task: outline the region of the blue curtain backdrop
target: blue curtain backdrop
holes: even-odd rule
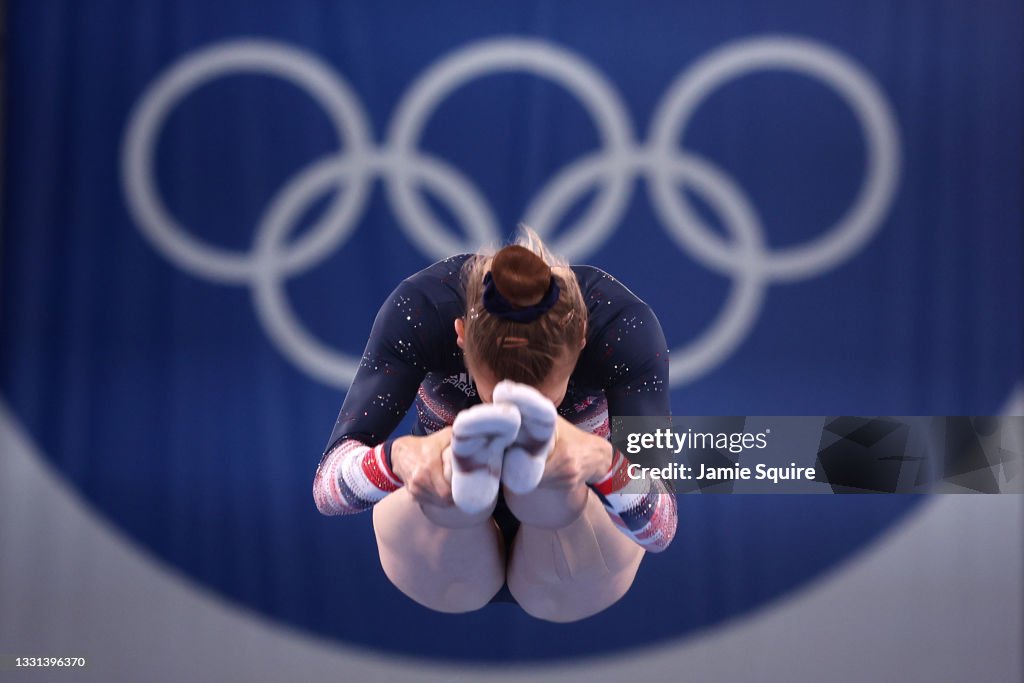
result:
[[[507,238],[520,220],[530,219],[556,249],[615,274],[658,312],[673,352],[672,408],[676,414],[993,414],[1024,377],[1021,120],[1024,11],[1019,2],[608,2],[197,2],[9,2],[0,321],[0,395],[52,464],[96,509],[152,556],[217,594],[302,630],[387,651],[458,659],[547,659],[612,651],[705,628],[764,605],[847,559],[919,502],[901,497],[688,497],[680,500],[680,536],[666,554],[647,559],[628,598],[597,617],[570,627],[541,623],[504,604],[464,616],[435,615],[397,593],[380,571],[369,516],[321,518],[310,497],[311,479],[377,308],[400,279],[447,254]]]

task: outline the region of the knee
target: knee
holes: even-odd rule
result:
[[[557,587],[549,586],[515,586],[510,579],[509,586],[510,592],[524,611],[534,618],[555,623],[569,623],[582,620],[602,611],[621,598],[625,591],[611,599],[590,601],[571,600],[560,594]]]
[[[526,613],[535,618],[555,623],[569,623],[580,620],[592,614],[584,614],[579,610],[573,610],[564,605],[556,593],[537,586],[527,588],[519,586],[514,587],[511,581],[509,587],[511,593],[519,605]]]
[[[478,610],[485,607],[502,586],[497,580],[478,580],[470,581],[437,577],[433,580],[424,581],[422,575],[406,581],[400,572],[389,571],[387,564],[382,561],[386,575],[393,585],[405,595],[419,604],[432,610],[447,613],[464,613]]]
[[[535,618],[556,623],[570,623],[587,618],[605,610],[623,597],[632,585],[633,575],[626,575],[599,582],[580,582],[572,581],[550,582],[534,582],[511,573],[508,578],[509,590],[522,609]]]
[[[489,582],[478,582],[452,581],[434,606],[426,605],[438,611],[453,613],[464,613],[478,610],[486,606],[499,590],[504,581],[496,581]]]

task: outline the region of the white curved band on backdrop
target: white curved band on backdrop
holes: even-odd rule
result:
[[[858,65],[831,48],[802,38],[770,36],[740,40],[715,49],[681,74],[669,88],[653,116],[648,141],[637,141],[625,106],[605,77],[574,53],[544,41],[514,38],[487,39],[458,49],[430,67],[409,88],[396,110],[385,141],[378,147],[358,98],[345,80],[315,56],[286,44],[257,40],[229,41],[193,52],[170,67],[147,88],[129,119],[122,152],[122,181],[131,214],[145,236],[169,261],[193,275],[216,283],[250,286],[258,317],[274,343],[299,368],[321,382],[347,389],[355,374],[360,358],[332,348],[311,334],[294,313],[283,287],[286,278],[315,267],[346,241],[360,221],[373,181],[381,178],[401,229],[424,256],[434,260],[499,242],[502,233],[492,210],[470,179],[449,164],[420,150],[418,144],[429,117],[449,94],[476,78],[500,72],[525,72],[551,80],[577,97],[597,128],[602,149],[562,168],[525,208],[524,221],[551,240],[551,250],[576,263],[598,250],[620,223],[632,196],[636,179],[645,179],[652,206],[673,242],[702,265],[734,280],[722,310],[704,332],[683,346],[672,349],[671,386],[678,386],[702,376],[726,359],[743,340],[758,316],[768,283],[812,278],[848,259],[872,238],[890,208],[900,173],[899,134],[893,113],[880,89]],[[855,200],[837,223],[806,244],[772,250],[756,211],[733,179],[708,161],[680,148],[688,124],[698,107],[715,89],[740,76],[761,70],[787,70],[813,78],[833,89],[852,110],[861,128],[866,148],[865,176]],[[240,72],[275,76],[304,89],[326,112],[337,135],[340,148],[296,174],[268,204],[248,253],[207,245],[178,223],[165,205],[156,184],[154,155],[160,132],[173,109],[194,90],[212,80]],[[722,239],[701,222],[681,188],[698,193],[716,211],[731,240]],[[315,225],[291,243],[287,239],[313,201],[331,191],[336,195]],[[441,225],[420,192],[425,188],[447,204],[466,236],[460,237]],[[593,187],[598,193],[579,220],[551,238],[562,216]]]

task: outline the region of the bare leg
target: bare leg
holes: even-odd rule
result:
[[[504,544],[490,509],[470,516],[455,507],[420,506],[404,487],[387,496],[373,508],[373,520],[381,564],[390,581],[408,597],[429,608],[444,612],[466,612],[482,608],[504,584],[505,574]]]
[[[575,621],[600,612],[621,598],[631,586],[645,551],[615,527],[597,496],[584,485],[571,490],[539,489],[525,495],[515,495],[505,489],[506,500],[511,510],[522,522],[513,545],[507,579],[510,591],[525,611],[538,618],[558,622]]]

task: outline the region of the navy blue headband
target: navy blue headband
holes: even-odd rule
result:
[[[560,294],[560,289],[553,275],[548,290],[542,299],[534,305],[525,307],[518,307],[511,303],[503,296],[494,282],[491,274],[489,271],[484,277],[483,306],[491,314],[507,320],[523,323],[532,322],[550,310],[558,301]]]

